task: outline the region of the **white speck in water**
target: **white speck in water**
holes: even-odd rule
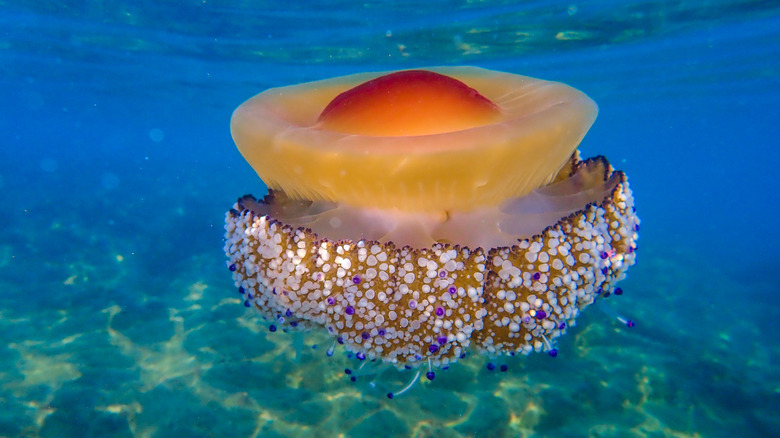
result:
[[[159,142],[163,140],[164,138],[164,133],[161,129],[154,128],[149,131],[149,136],[151,140],[155,142]]]

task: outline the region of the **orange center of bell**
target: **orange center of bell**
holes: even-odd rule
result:
[[[493,123],[499,120],[501,113],[496,105],[478,92],[457,79],[430,71],[418,70],[409,70],[389,74],[366,82],[340,94],[329,103],[319,116],[320,128],[343,133],[374,136],[405,136],[435,134],[472,128]]]

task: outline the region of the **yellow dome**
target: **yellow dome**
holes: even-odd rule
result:
[[[455,79],[426,86],[408,85],[398,111],[385,103],[395,101],[371,96],[371,87],[352,94],[366,101],[357,105],[339,105],[337,99],[369,81],[381,81],[388,73],[368,73],[267,90],[244,103],[232,114],[231,131],[240,152],[270,188],[283,191],[291,198],[334,201],[354,206],[409,211],[469,211],[480,207],[497,205],[507,199],[523,195],[552,181],[573,153],[596,117],[597,105],[584,94],[564,84],[472,67],[445,67],[425,70]],[[326,110],[329,106],[347,114],[346,120],[333,115],[339,111]],[[409,98],[410,93],[421,93],[422,99]],[[414,75],[399,75],[400,83]],[[400,117],[412,113],[416,117]]]

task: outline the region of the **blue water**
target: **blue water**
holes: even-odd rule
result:
[[[779,1],[605,2],[387,2],[381,3],[207,2],[2,2],[0,10],[0,324],[0,436],[427,436],[777,436],[780,429],[780,331],[776,273],[780,270],[777,167],[780,132],[780,7]],[[638,262],[621,285],[626,292],[602,311],[590,308],[561,342],[557,359],[542,355],[504,360],[508,373],[487,371],[485,358],[472,357],[396,401],[386,400],[383,388],[401,386],[406,376],[384,375],[372,386],[367,378],[351,384],[341,371],[352,362],[342,356],[327,359],[320,333],[301,337],[268,333],[258,317],[241,306],[225,266],[222,244],[224,212],[240,194],[263,194],[264,186],[234,147],[227,127],[231,112],[242,101],[266,88],[362,71],[467,64],[569,83],[598,102],[601,114],[581,147],[584,156],[602,154],[629,176],[642,222]],[[614,312],[638,321],[630,331],[613,319]]]

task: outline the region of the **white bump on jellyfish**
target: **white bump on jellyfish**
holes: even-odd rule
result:
[[[258,214],[267,214],[289,226],[309,228],[321,238],[336,240],[346,239],[355,240],[363,239],[394,243],[398,247],[406,245],[417,248],[429,247],[436,241],[464,246],[490,248],[514,245],[520,240],[540,233],[547,227],[555,224],[561,219],[581,210],[591,203],[600,203],[616,186],[619,180],[616,174],[606,182],[586,169],[582,169],[570,178],[535,190],[524,196],[508,200],[497,207],[484,208],[469,212],[429,213],[418,213],[366,208],[358,208],[333,202],[292,200],[277,191],[272,205],[249,203],[244,204]]]

